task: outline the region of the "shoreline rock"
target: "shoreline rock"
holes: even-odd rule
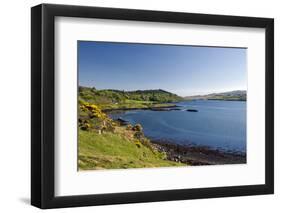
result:
[[[238,152],[233,152],[218,150],[210,149],[209,147],[189,145],[182,145],[173,143],[169,141],[157,140],[152,139],[150,142],[153,148],[158,151],[165,152],[167,156],[167,160],[184,163],[188,165],[213,165],[236,164],[246,164],[246,154]],[[129,110],[153,110],[153,109],[149,108],[125,108],[121,109],[111,109],[106,111],[111,113]],[[154,109],[156,111],[163,111],[180,110],[177,105],[172,106],[174,107],[168,106],[157,107],[157,109]],[[129,122],[119,117],[120,118],[114,119],[123,126],[130,125]],[[144,134],[143,136],[147,138]]]
[[[168,160],[184,163],[191,165],[213,165],[236,164],[246,164],[246,154],[241,153],[229,152],[224,152],[220,150],[214,150],[207,147],[199,146],[191,146],[175,144],[169,142],[157,141],[153,140],[155,141],[151,141],[155,149],[159,151],[165,152]]]
[[[194,109],[188,109],[185,111],[192,112],[198,112],[198,110]]]
[[[129,122],[119,117],[120,118],[115,119],[114,121],[118,122],[121,126],[124,126],[129,124]]]

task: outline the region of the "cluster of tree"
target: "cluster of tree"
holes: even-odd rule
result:
[[[175,102],[183,100],[183,98],[174,94],[160,89],[156,90],[142,90],[130,91],[114,90],[110,89],[106,90],[98,90],[94,88],[82,87],[80,85],[79,90],[79,97],[84,100],[86,101],[90,101],[96,103],[118,103],[130,100],[141,101],[150,101],[156,103],[164,103]]]

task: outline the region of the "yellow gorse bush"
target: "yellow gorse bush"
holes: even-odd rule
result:
[[[93,131],[99,131],[100,133],[109,132],[114,132],[119,125],[119,124],[113,121],[107,114],[103,112],[99,105],[87,102],[83,100],[79,100],[80,115],[79,122],[79,126],[82,130]]]
[[[95,117],[99,118],[103,120],[108,119],[107,115],[101,111],[101,110],[97,105],[88,103],[83,103],[81,104],[80,105],[80,109],[83,111],[90,111],[93,115]]]
[[[80,109],[85,112],[89,111],[93,116],[102,120],[107,121],[112,121],[106,114],[102,112],[102,111],[97,105],[88,103],[86,102],[82,102],[84,103],[80,103]]]

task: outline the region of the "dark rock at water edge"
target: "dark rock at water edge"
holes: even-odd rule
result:
[[[153,111],[175,111],[180,110],[182,109],[178,108],[178,106],[174,105],[176,106],[161,107],[150,107],[149,109]]]
[[[242,164],[246,163],[246,154],[240,153],[222,152],[224,151],[210,149],[209,147],[200,146],[196,146],[182,145],[172,143],[163,141],[155,141],[155,140],[151,142],[157,150],[166,153],[168,159],[177,162],[185,163],[189,165],[211,165],[234,164]]]
[[[129,122],[121,118],[118,118],[114,121],[116,121],[121,125],[128,125],[129,123]]]
[[[194,109],[188,109],[185,111],[192,112],[198,112],[198,110]]]

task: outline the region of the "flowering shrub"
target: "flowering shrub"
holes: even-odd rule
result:
[[[83,101],[79,101],[80,112],[79,125],[82,130],[97,130],[100,132],[109,131],[113,132],[116,125],[105,113],[102,112],[102,111],[97,105],[93,104]],[[84,116],[81,115],[83,114]]]

